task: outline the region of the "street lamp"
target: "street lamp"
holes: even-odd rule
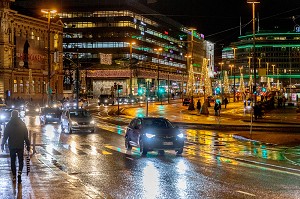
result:
[[[234,67],[233,65],[234,69],[233,73],[234,77],[234,103],[235,101],[236,90],[235,86],[236,88],[235,77],[235,71],[236,57],[236,49],[238,48],[233,47],[235,48],[231,48],[233,49],[234,57]]]
[[[132,73],[132,46],[136,44],[135,42],[131,42],[129,43],[130,47],[130,86],[129,84],[130,90],[129,95],[131,98],[133,94],[132,93],[132,77],[133,79],[132,75],[133,71]]]
[[[231,77],[232,75],[232,68],[235,66],[232,64],[229,65],[231,72]]]
[[[247,3],[252,4],[252,13],[253,29],[253,58],[254,72],[253,70],[254,74],[254,85],[253,89],[254,95],[254,97],[255,95],[254,100],[255,105],[257,100],[256,97],[256,67],[255,50],[255,5],[261,2],[259,1],[261,0],[247,0]]]
[[[159,59],[160,51],[161,53],[163,49],[161,48],[157,48],[159,49],[155,49],[153,50],[157,52],[157,95],[159,99],[159,91],[160,83],[159,80],[160,82],[159,77],[160,79],[159,74],[160,67],[159,64]]]
[[[51,57],[50,40],[50,32],[51,20],[50,22],[51,18],[51,14],[53,14],[57,12],[56,10],[52,9],[41,9],[41,12],[47,14],[48,16],[48,52],[47,56],[48,60],[48,80],[47,84],[48,96],[47,103],[49,107],[50,105],[51,97],[50,88],[51,72]]]
[[[223,68],[224,62],[220,62],[218,63],[221,67],[221,77],[220,75],[221,78],[220,79],[224,78],[223,77]]]

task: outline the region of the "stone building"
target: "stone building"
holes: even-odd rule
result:
[[[1,24],[0,31],[0,97],[6,99],[7,103],[17,97],[22,98],[26,101],[31,99],[40,103],[47,100],[47,91],[50,90],[52,100],[62,98],[63,86],[62,82],[63,78],[62,44],[63,28],[60,20],[55,21],[53,16],[51,16],[50,34],[50,38],[48,38],[48,23],[47,18],[39,19],[20,14],[16,11],[11,9],[10,4],[15,0],[0,0],[0,20]],[[48,39],[50,39],[50,70],[50,89],[47,88],[48,76]]]

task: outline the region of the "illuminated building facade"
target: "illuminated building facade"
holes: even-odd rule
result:
[[[274,88],[288,88],[288,87],[300,84],[300,32],[295,30],[289,32],[269,31],[261,31],[256,33],[255,48],[255,52],[258,80],[261,86],[266,85],[268,76],[271,80],[272,84]],[[252,57],[253,39],[252,33],[250,33],[239,37],[239,41],[231,43],[229,47],[224,48],[222,52],[222,60],[227,67],[234,62],[234,57],[233,48],[236,48],[235,72],[237,75],[241,66],[245,78],[249,79],[249,74],[253,74],[253,61]],[[235,77],[239,78],[239,74]]]
[[[22,98],[27,101],[31,99],[41,102],[44,98],[45,101],[47,97],[46,91],[47,73],[47,68],[48,64],[47,59],[48,24],[47,19],[43,20],[20,14],[16,11],[9,8],[12,1],[8,0],[0,0],[0,19],[1,23],[0,40],[0,97],[8,101],[14,98]],[[62,52],[62,34],[63,28],[61,22],[59,21],[51,24],[51,36],[50,40],[51,60],[51,81],[52,95],[54,99],[62,97],[63,89],[62,83],[63,77],[63,63],[61,58]]]
[[[158,84],[157,79],[159,79],[159,86],[166,88],[169,83],[171,92],[179,92],[184,91],[184,86],[187,79],[187,73],[186,69],[187,61],[186,57],[191,39],[191,31],[182,25],[152,10],[135,0],[85,1],[55,1],[59,15],[64,24],[64,40],[63,44],[64,54],[68,59],[72,59],[74,63],[65,65],[65,77],[64,86],[66,90],[72,90],[72,81],[68,81],[74,78],[72,67],[76,64],[80,64],[81,78],[81,92],[86,93],[92,89],[95,96],[104,93],[110,93],[115,82],[124,86],[121,95],[128,95],[132,86],[132,92],[135,96],[140,88],[145,89],[147,81],[151,87],[151,90],[156,90]],[[202,64],[202,60],[206,55],[204,41],[204,36],[194,31],[194,38],[195,46],[193,55],[195,67]],[[47,5],[48,1],[38,2],[37,0],[35,8]],[[32,9],[29,4],[24,1],[22,5]],[[160,51],[156,49],[163,49]]]

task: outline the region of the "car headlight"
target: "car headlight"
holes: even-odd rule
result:
[[[105,102],[108,102],[108,100],[105,100]]]
[[[131,100],[131,102],[134,102],[134,100]]]
[[[76,103],[74,103],[73,106],[76,106]]]
[[[184,135],[185,134],[181,133],[177,135],[179,138],[184,138]]]
[[[146,98],[149,100],[150,100],[150,98]]]
[[[28,109],[24,110],[27,112],[30,110]]]
[[[57,108],[57,105],[56,104],[52,107]]]
[[[73,124],[71,125],[78,125],[78,123],[74,121],[70,122]]]
[[[14,104],[13,106],[12,104],[11,108],[15,108]]]
[[[46,115],[46,118],[52,118],[52,116],[50,115]]]
[[[93,120],[89,123],[91,124],[95,124],[95,121]]]
[[[35,109],[36,112],[39,112],[39,109]]]
[[[0,118],[2,120],[6,118],[4,115],[1,115]]]
[[[101,100],[98,100],[98,104],[100,101]]]
[[[146,133],[146,137],[148,138],[152,138],[156,136],[154,134]]]
[[[66,106],[70,106],[69,102],[68,104],[67,102]]]
[[[19,106],[22,108],[25,106],[23,105]]]

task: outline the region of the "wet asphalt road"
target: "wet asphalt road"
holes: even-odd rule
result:
[[[160,156],[155,152],[150,152],[146,157],[140,156],[137,147],[130,152],[126,151],[124,145],[124,130],[129,120],[125,119],[112,118],[107,114],[108,110],[105,106],[93,110],[94,117],[97,122],[97,128],[95,133],[81,132],[70,134],[62,133],[58,124],[51,124],[41,127],[37,117],[25,118],[31,132],[37,134],[37,151],[52,164],[70,176],[80,180],[80,186],[85,186],[94,191],[96,198],[204,198],[300,198],[300,172],[299,167],[293,167],[283,159],[282,152],[286,149],[273,146],[256,145],[236,140],[232,137],[232,132],[222,132],[187,129],[181,129],[187,136],[185,149],[183,155],[178,157],[173,151],[166,152],[164,156]],[[82,196],[82,198],[94,198],[94,196]]]

